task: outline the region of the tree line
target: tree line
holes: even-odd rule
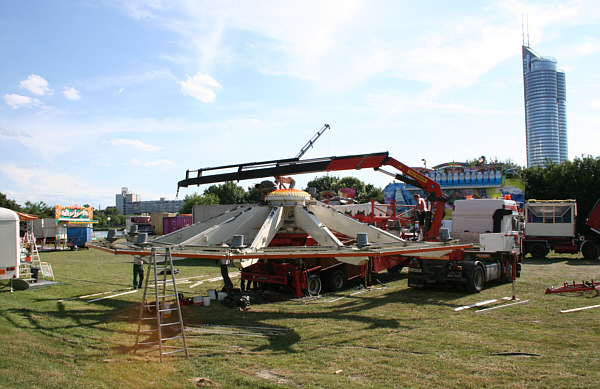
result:
[[[509,161],[505,163],[506,167],[512,170],[513,174],[525,182],[525,199],[551,200],[556,199],[575,199],[578,204],[578,231],[585,231],[584,223],[586,217],[600,197],[600,158],[588,155],[558,163],[548,161],[544,167],[535,167],[523,168]],[[184,196],[184,205],[180,212],[190,214],[194,205],[232,204],[255,203],[259,202],[259,195],[254,186],[244,188],[232,182],[211,185],[200,194],[196,193]],[[383,189],[365,183],[354,177],[341,178],[327,175],[316,178],[308,182],[306,189],[313,187],[319,192],[327,190],[337,191],[342,188],[355,188],[356,202],[365,203],[373,199],[383,203]],[[41,218],[54,217],[54,207],[48,206],[42,201],[35,203],[27,201],[21,206],[0,192],[0,207],[35,215]],[[101,212],[95,209],[94,218],[99,221],[98,227],[113,227],[125,225],[126,217],[112,206]],[[467,162],[476,165],[486,161],[485,156]]]
[[[257,203],[260,199],[257,189],[253,186],[249,187],[245,189],[233,182],[225,182],[225,183],[212,185],[205,189],[202,194],[194,193],[190,195],[186,195],[184,199],[184,205],[180,212],[183,213],[192,213],[193,207],[195,205],[234,204],[246,204]],[[354,177],[347,177],[341,178],[333,176],[322,176],[309,181],[306,189],[312,187],[316,188],[317,193],[328,190],[337,192],[342,188],[355,188],[355,201],[359,203],[364,203],[374,199],[382,203],[384,200],[383,189],[378,188],[371,184],[367,184]]]

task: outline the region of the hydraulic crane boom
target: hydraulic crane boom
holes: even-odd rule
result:
[[[376,153],[335,157],[337,156],[303,160],[299,160],[298,158],[256,162],[204,168],[196,170],[187,170],[185,179],[178,182],[178,190],[182,187],[231,181],[235,181],[287,175],[349,170],[358,170],[368,168],[372,168],[406,183],[422,189],[427,193],[427,198],[432,204],[434,209],[433,218],[430,229],[425,233],[425,240],[432,240],[439,237],[439,232],[444,214],[444,206],[445,200],[439,184],[435,181],[389,156],[388,152]],[[402,174],[390,173],[380,168],[383,166],[390,166],[400,171]],[[206,172],[229,170],[225,172],[206,175]]]

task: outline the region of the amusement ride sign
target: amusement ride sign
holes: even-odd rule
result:
[[[76,224],[84,224],[97,223],[97,221],[93,220],[93,207],[80,207],[77,205],[62,207],[56,204],[55,211],[55,218],[57,224],[61,223]]]

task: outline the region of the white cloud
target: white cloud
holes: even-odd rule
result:
[[[574,49],[575,53],[574,57],[576,58],[577,56],[582,57],[592,55],[600,51],[600,42],[596,39],[588,39],[587,41],[577,44]]]
[[[199,72],[195,76],[191,77],[188,75],[186,81],[179,81],[178,83],[184,95],[188,95],[193,97],[202,102],[207,103],[213,102],[216,98],[216,94],[213,89],[220,88],[222,87],[215,79],[208,75]]]
[[[81,99],[81,96],[78,90],[74,88],[70,87],[65,87],[63,91],[61,92],[67,99],[76,101]]]
[[[42,77],[38,75],[31,75],[25,80],[20,82],[20,87],[25,89],[37,95],[52,95],[54,91],[50,89],[48,81]]]
[[[41,106],[42,104],[38,99],[20,95],[14,94],[5,94],[4,97],[5,102],[14,109],[17,109],[21,107],[32,108],[32,107]]]
[[[115,139],[107,141],[112,145],[120,147],[124,147],[144,151],[150,151],[148,152],[156,151],[162,149],[161,147],[148,144],[144,143],[139,140],[131,139]]]
[[[78,177],[63,173],[59,173],[54,169],[46,169],[40,166],[31,166],[18,165],[11,162],[0,165],[0,174],[4,175],[7,179],[16,183],[17,187],[27,189],[15,191],[15,199],[18,203],[22,203],[27,200],[37,202],[41,200],[45,202],[49,205],[59,204],[70,205],[78,201],[84,201],[94,205],[100,198],[106,203],[104,199],[114,197],[114,188],[110,187],[99,187],[90,182],[85,182],[86,178]],[[27,192],[27,196],[22,194]],[[21,194],[19,197],[17,193]]]
[[[145,166],[171,166],[175,165],[173,162],[167,159],[160,159],[152,161],[134,158],[130,160],[130,163],[134,165]]]
[[[119,75],[106,76],[95,79],[87,80],[85,84],[86,89],[97,90],[109,88],[117,88],[117,93],[122,93],[125,87],[147,84],[148,83],[160,81],[164,79],[176,79],[171,73],[170,70],[165,68],[166,69],[160,69],[139,73],[130,73]]]
[[[31,135],[21,131],[17,131],[9,127],[0,125],[0,137],[13,138],[31,138]]]

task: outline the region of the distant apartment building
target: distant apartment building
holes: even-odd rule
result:
[[[527,162],[528,167],[535,166],[543,166],[548,159],[559,164],[568,158],[567,124],[566,119],[566,88],[565,75],[563,71],[557,70],[556,59],[549,57],[542,57],[537,54],[528,46],[523,45],[522,50],[526,128],[526,140]]]
[[[183,200],[168,200],[164,197],[159,200],[141,201],[141,195],[129,192],[127,187],[121,187],[121,193],[116,195],[116,208],[124,215],[131,215],[156,212],[178,213],[183,206],[184,202]]]

